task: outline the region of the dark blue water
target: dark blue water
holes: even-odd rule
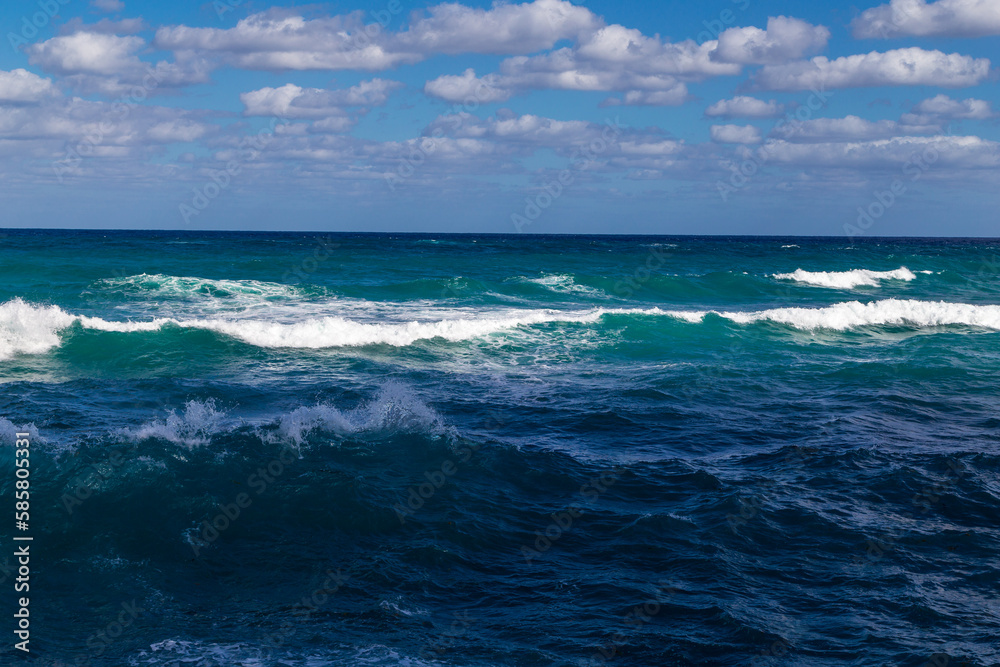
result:
[[[999,477],[1000,241],[968,240],[347,235],[8,231],[0,244],[0,492],[13,510],[15,432],[31,432],[32,662],[45,665],[321,666],[326,665],[782,665],[1000,665],[1000,481]],[[6,643],[0,660],[14,665],[11,515],[0,526]]]

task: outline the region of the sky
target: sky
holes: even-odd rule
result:
[[[11,0],[0,5],[0,227],[547,233],[754,234],[849,236],[996,236],[1000,191],[1000,0],[892,0],[888,4],[759,0],[613,2],[605,0],[440,3],[393,0],[316,3],[217,0],[169,3],[134,0]]]

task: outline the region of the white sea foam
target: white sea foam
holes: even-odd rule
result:
[[[208,444],[213,435],[231,429],[232,425],[225,412],[218,410],[214,401],[210,399],[206,401],[191,400],[187,402],[183,413],[179,414],[173,411],[164,419],[151,421],[136,429],[124,428],[120,434],[127,439],[137,442],[150,439],[160,439],[191,448]]]
[[[190,448],[208,445],[214,436],[233,432],[239,429],[250,429],[258,434],[263,441],[271,443],[290,443],[299,448],[313,432],[322,431],[342,435],[363,433],[398,432],[419,432],[434,435],[449,435],[453,434],[438,414],[405,386],[388,381],[373,399],[349,410],[343,410],[327,403],[297,408],[286,414],[255,419],[237,419],[219,409],[213,399],[188,401],[182,412],[170,411],[165,417],[151,420],[136,428],[126,428],[118,431],[118,436],[130,441],[163,440]],[[5,420],[0,419],[0,441],[4,440],[7,429],[13,431],[5,426]]]
[[[607,296],[603,291],[583,285],[578,284],[572,276],[563,274],[551,274],[536,278],[519,278],[520,281],[538,285],[558,293],[570,293],[583,294],[594,297],[605,297]]]
[[[12,446],[16,443],[18,433],[28,433],[29,437],[32,442],[38,442],[40,438],[38,431],[34,424],[16,425],[5,418],[0,417],[0,445]]]
[[[281,297],[295,297],[299,295],[299,290],[293,286],[279,283],[250,280],[219,280],[196,277],[173,276],[161,274],[139,274],[125,277],[104,279],[96,283],[98,287],[114,290],[140,291],[147,296],[176,296],[205,295],[219,297],[246,295],[266,298]]]
[[[319,430],[343,434],[386,431],[443,433],[447,431],[443,421],[438,414],[404,386],[391,382],[384,385],[375,399],[352,410],[345,412],[329,404],[301,407],[276,420],[278,440],[301,446],[309,433]],[[274,440],[273,436],[264,439]]]
[[[821,287],[840,289],[851,289],[861,286],[878,286],[882,280],[895,280],[910,281],[916,278],[915,274],[905,267],[890,271],[875,271],[863,269],[858,269],[840,272],[812,272],[799,269],[792,273],[774,274],[774,278],[799,282]]]
[[[32,306],[19,298],[0,304],[0,360],[10,358],[18,354],[41,354],[59,345],[58,331],[71,325],[77,319],[55,306]]]
[[[843,331],[862,327],[879,326],[937,327],[953,325],[964,325],[1000,331],[1000,306],[909,300],[888,299],[866,303],[856,301],[839,303],[827,307],[815,308],[792,307],[750,312],[729,312],[707,311],[671,314],[695,322],[701,321],[709,312],[741,324],[747,324],[765,321],[783,324],[804,330],[830,329]]]
[[[463,312],[471,316],[451,319],[363,322],[342,317],[322,317],[293,322],[283,322],[245,318],[223,319],[219,318],[182,320],[173,318],[160,318],[139,322],[120,322],[70,314],[55,306],[34,306],[19,299],[0,305],[0,359],[22,354],[41,354],[60,345],[58,332],[77,323],[84,328],[112,332],[151,332],[170,326],[211,330],[259,347],[315,349],[383,344],[400,347],[422,340],[437,339],[461,341],[528,326],[554,322],[592,323],[609,313],[640,313],[663,314],[659,309],[596,309],[585,311],[561,311],[548,309],[479,311],[469,310],[439,312],[453,316]],[[433,318],[435,310],[407,314]]]
[[[0,305],[0,359],[20,354],[40,354],[60,345],[59,331],[76,324],[86,329],[114,332],[148,332],[173,327],[209,330],[241,340],[256,347],[314,349],[367,346],[379,344],[401,347],[420,341],[437,339],[455,342],[552,323],[592,324],[609,315],[667,316],[691,322],[700,322],[709,311],[668,311],[657,308],[640,309],[606,308],[567,311],[548,309],[525,310],[441,311],[451,315],[463,312],[469,316],[449,319],[361,322],[341,317],[322,317],[293,322],[280,322],[256,319],[190,319],[161,318],[143,322],[117,322],[69,314],[55,306],[35,306],[16,300]],[[870,303],[846,302],[823,308],[788,308],[750,312],[713,312],[740,324],[766,320],[808,329],[821,328],[842,329],[883,324],[917,326],[939,326],[959,324],[996,329],[1000,324],[1000,306],[890,299]],[[430,309],[419,314],[429,317],[439,314]]]

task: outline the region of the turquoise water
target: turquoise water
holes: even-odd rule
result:
[[[11,231],[0,242],[0,460],[13,471],[13,433],[27,429],[38,443],[32,458],[34,559],[33,652],[49,664],[138,665],[999,665],[997,427],[1000,315],[1000,240],[352,235]],[[13,473],[0,477],[2,497],[13,499]]]

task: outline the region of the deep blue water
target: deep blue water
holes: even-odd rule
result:
[[[14,505],[14,433],[32,433],[32,663],[46,665],[295,666],[831,665],[1000,666],[1000,482],[999,473],[1000,240],[352,235],[7,230],[0,246],[0,497]],[[14,665],[12,574],[3,569],[4,663]],[[7,508],[0,532],[6,561],[14,531]]]

